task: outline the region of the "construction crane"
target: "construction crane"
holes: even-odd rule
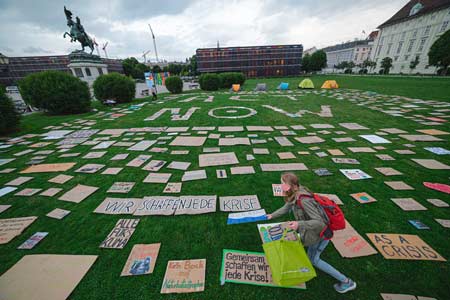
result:
[[[102,50],[104,51],[106,59],[107,57],[108,59],[108,57],[107,53],[106,48],[109,42],[105,42],[107,43],[103,44]]]
[[[99,46],[97,42],[96,41],[95,37],[94,36],[93,43],[96,49],[97,55],[100,56],[100,53],[98,47]]]
[[[154,48],[156,60],[156,63],[160,62],[159,61],[157,51],[156,43],[154,34],[150,24],[147,25],[149,26],[153,41]]]
[[[147,62],[146,57],[147,54],[151,52],[150,50],[143,52],[143,55],[142,55],[144,59],[144,64]]]

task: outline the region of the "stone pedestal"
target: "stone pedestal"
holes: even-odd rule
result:
[[[88,83],[89,86],[91,87],[96,78],[104,74],[108,74],[107,66],[101,59],[98,55],[94,55],[86,53],[82,51],[76,51],[69,54],[70,64],[68,65],[73,75]]]

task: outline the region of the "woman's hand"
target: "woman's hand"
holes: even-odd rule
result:
[[[271,220],[272,219],[272,215],[271,214],[267,214],[266,216],[267,220]]]
[[[298,222],[296,221],[292,221],[288,222],[288,227],[293,230],[296,231],[297,231],[297,230],[299,226]]]

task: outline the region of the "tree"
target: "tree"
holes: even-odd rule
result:
[[[309,73],[311,70],[311,55],[308,53],[304,55],[302,59],[302,70],[306,72],[304,73]]]
[[[392,66],[392,58],[388,57],[386,57],[382,59],[381,63],[381,67],[383,71],[382,73],[385,74],[389,74],[389,71]]]
[[[199,74],[197,70],[197,60],[196,55],[193,55],[192,57],[188,59],[189,62],[188,67],[188,71],[190,76],[194,76]]]
[[[343,61],[334,66],[337,69],[345,69],[349,68],[349,62],[345,61]]]
[[[154,65],[152,68],[152,72],[154,73],[158,73],[162,72],[162,70],[160,66],[158,65]]]
[[[327,60],[326,53],[322,50],[318,50],[311,55],[310,63],[310,67],[311,71],[319,71],[326,67],[327,65]]]
[[[450,62],[450,30],[447,30],[441,37],[434,42],[430,49],[428,53],[429,60],[429,64],[438,67],[442,68],[442,75],[446,76]]]
[[[412,71],[416,68],[419,63],[419,56],[416,56],[414,60],[410,62],[409,69],[410,67],[410,73],[412,73]]]
[[[376,62],[374,61],[369,60],[371,59],[366,59],[366,61],[365,59],[361,65],[361,68],[366,69],[372,70],[371,69],[376,67]]]
[[[139,63],[137,59],[133,57],[131,57],[123,60],[122,63],[123,69],[126,76],[132,76],[133,72],[135,68]]]

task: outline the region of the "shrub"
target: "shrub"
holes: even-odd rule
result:
[[[24,101],[34,107],[45,110],[51,114],[73,114],[86,112],[90,110],[90,92],[87,84],[78,78],[64,72],[58,71],[45,71],[28,75],[19,82],[19,89]]]
[[[0,135],[2,135],[13,131],[17,129],[20,121],[20,114],[16,111],[15,106],[11,99],[2,91],[0,89]]]
[[[231,88],[232,84],[238,84],[243,85],[243,84],[245,81],[245,76],[243,73],[233,72],[226,72],[228,73],[223,73],[219,74],[219,76],[221,83],[221,87],[224,88]]]
[[[123,103],[130,102],[134,99],[135,95],[135,84],[134,80],[127,77],[118,73],[111,73],[99,76],[94,82],[93,86],[94,92],[95,97],[99,100],[103,102],[107,100],[114,100],[118,103]]]
[[[165,81],[166,88],[172,93],[181,93],[183,89],[183,82],[180,77],[176,76],[169,76]]]
[[[213,74],[207,73],[209,74],[203,74],[200,76],[199,83],[202,90],[211,91],[215,91],[219,89],[220,85],[220,79],[218,75],[217,74]]]

